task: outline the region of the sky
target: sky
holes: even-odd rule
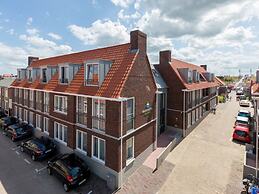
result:
[[[129,42],[129,32],[138,29],[148,34],[148,55],[151,63],[157,63],[160,50],[171,50],[173,58],[181,59],[198,65],[206,64],[209,71],[219,75],[238,75],[240,70],[242,74],[254,73],[259,67],[259,0],[152,0],[54,0],[46,0],[42,1],[30,0],[23,1],[17,0],[0,0],[0,74],[11,73],[16,74],[16,68],[23,68],[27,66],[27,56],[34,56],[43,58],[80,51]]]

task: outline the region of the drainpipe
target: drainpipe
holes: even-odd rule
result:
[[[185,91],[187,90],[182,90],[183,92],[183,113],[182,111],[183,115],[183,137],[187,136],[186,135],[186,130],[185,127],[186,129],[185,120],[185,101],[186,97],[185,96]]]

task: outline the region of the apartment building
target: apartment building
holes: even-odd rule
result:
[[[155,148],[156,136],[156,87],[146,52],[147,38],[146,34],[137,30],[130,33],[130,43],[59,56],[42,59],[28,57],[28,68],[18,69],[17,78],[10,88],[13,108],[12,114],[34,126],[40,134],[48,135],[57,141],[62,152],[74,151],[85,159],[92,172],[106,180],[109,187],[113,189],[118,188],[137,168]]]
[[[0,79],[0,107],[4,110],[6,114],[10,114],[9,113],[12,108],[12,103],[9,97],[11,95],[8,93],[8,89],[10,85],[11,85],[14,80],[14,78],[12,77],[4,77]]]
[[[199,66],[182,61],[171,57],[171,51],[161,51],[159,55],[159,64],[154,65],[156,70],[160,73],[165,82],[167,86],[167,92],[163,92],[167,103],[166,120],[167,127],[179,130],[182,134],[184,136],[188,135],[192,130],[210,111],[216,104],[217,98],[217,91],[218,83],[215,79],[215,75],[207,71],[207,66],[205,65]]]

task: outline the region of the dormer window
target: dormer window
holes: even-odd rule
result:
[[[42,81],[43,83],[47,83],[47,68],[43,68],[42,71]]]
[[[192,83],[193,79],[193,74],[192,70],[188,70],[188,83]]]
[[[31,82],[32,82],[32,70],[30,68],[28,71],[28,81]]]
[[[65,84],[69,83],[68,82],[68,66],[61,66],[60,69],[60,83]]]
[[[98,64],[87,64],[87,68],[86,83],[88,85],[98,85],[99,81],[98,66]]]

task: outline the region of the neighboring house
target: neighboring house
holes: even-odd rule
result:
[[[215,79],[215,80],[219,85],[217,89],[218,89],[218,95],[221,96],[225,96],[226,97],[228,93],[228,90],[226,85],[220,78],[216,76]]]
[[[0,107],[5,110],[6,114],[9,114],[9,112],[12,108],[12,103],[10,99],[10,94],[8,93],[8,89],[10,85],[14,82],[15,79],[11,77],[5,77],[1,79],[0,80]]]
[[[214,74],[207,71],[207,66],[203,65],[202,67],[178,60],[171,57],[171,51],[161,51],[159,58],[159,64],[155,66],[165,81],[168,88],[167,99],[167,126],[172,128],[177,129],[182,133],[184,137],[202,120],[216,104],[218,83],[215,80]]]
[[[18,69],[17,79],[10,88],[13,104],[13,115],[34,126],[43,134],[49,135],[57,141],[62,152],[72,151],[73,150],[84,158],[90,167],[91,171],[106,180],[109,187],[113,189],[118,188],[137,167],[142,164],[146,157],[155,149],[156,135],[156,88],[146,51],[146,34],[137,30],[130,33],[130,43],[54,57],[41,59],[29,57],[27,68]]]

